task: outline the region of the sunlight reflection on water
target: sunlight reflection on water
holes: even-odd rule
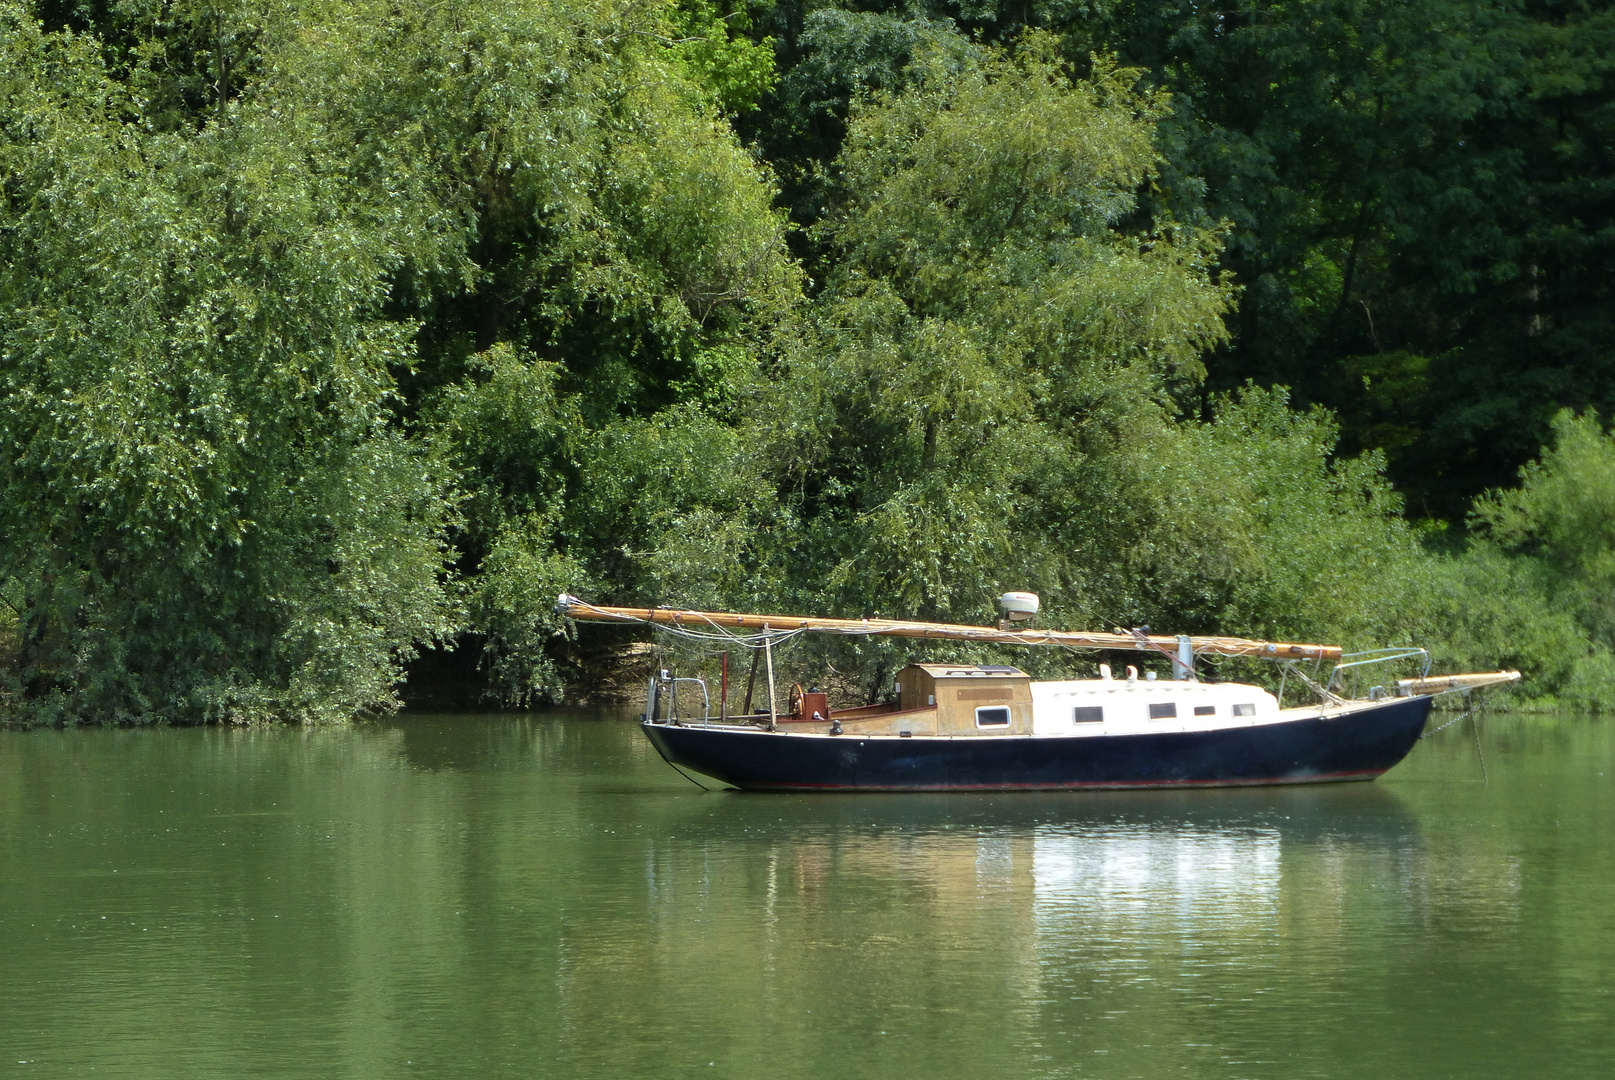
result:
[[[1039,931],[1052,934],[1069,925],[1167,923],[1186,934],[1232,921],[1248,925],[1270,924],[1276,912],[1279,888],[1280,834],[1276,829],[1212,831],[1189,828],[1159,829],[1119,826],[1072,831],[1051,827],[1037,828],[1032,849],[1035,903]]]

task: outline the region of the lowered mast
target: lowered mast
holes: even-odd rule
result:
[[[557,601],[556,613],[578,621],[662,625],[694,630],[745,631],[755,633],[819,632],[837,634],[976,641],[986,643],[1031,646],[1058,646],[1071,649],[1128,650],[1175,655],[1185,640],[1195,653],[1283,660],[1339,660],[1343,651],[1340,646],[1257,641],[1231,637],[1149,635],[1139,631],[1128,633],[1079,632],[1037,629],[1014,630],[997,627],[887,619],[851,619],[701,611],[666,608],[631,608],[594,605],[564,593]]]

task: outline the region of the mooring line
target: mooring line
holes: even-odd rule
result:
[[[1484,698],[1482,704],[1472,707],[1470,711],[1471,715],[1471,725],[1475,743],[1483,774],[1483,783],[1489,784],[1489,775],[1485,761],[1479,734],[1479,712],[1483,710]]]
[[[672,761],[668,761],[679,773],[704,791],[709,792],[713,792],[722,790],[722,788],[709,788],[694,777],[682,767]]]
[[[1423,733],[1417,738],[1421,740],[1432,736],[1466,719],[1472,719],[1472,732],[1483,775],[1483,783],[1489,784],[1489,772],[1484,759],[1484,754],[1480,740],[1479,731],[1478,713],[1484,710],[1484,697],[1477,703],[1467,692],[1465,696],[1466,708],[1461,714],[1437,728]]]
[[[1437,728],[1420,734],[1418,738],[1422,740],[1431,737],[1436,734],[1455,724],[1459,723],[1473,714],[1475,710],[1475,705],[1469,704],[1466,699],[1467,708],[1460,715]]]

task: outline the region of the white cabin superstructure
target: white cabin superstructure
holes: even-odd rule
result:
[[[1254,726],[1280,720],[1278,699],[1259,687],[1234,683],[1204,683],[1192,680],[1128,679],[1103,678],[1091,680],[1032,682],[1033,734],[1041,736],[1092,736],[1195,731]]]

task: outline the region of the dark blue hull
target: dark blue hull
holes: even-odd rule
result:
[[[1255,726],[1199,732],[1102,736],[930,738],[836,737],[644,723],[645,734],[668,762],[743,789],[773,791],[832,790],[889,791],[1117,788],[1270,785],[1373,779],[1404,759],[1428,720],[1430,697],[1395,700],[1336,718],[1305,718]]]

